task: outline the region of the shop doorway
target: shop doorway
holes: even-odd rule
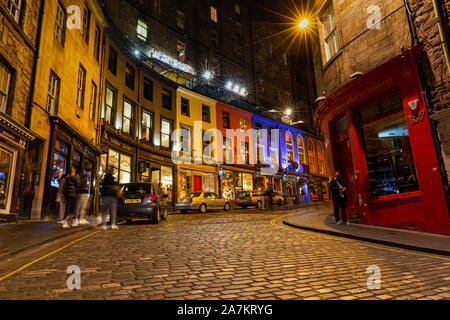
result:
[[[200,176],[194,175],[193,178],[193,192],[202,192],[202,177]]]
[[[346,138],[338,142],[339,167],[341,171],[347,185],[348,185],[347,196],[347,212],[348,216],[355,214],[357,214],[356,197],[356,189],[354,175],[354,170],[353,166],[350,146],[350,142],[348,136]]]

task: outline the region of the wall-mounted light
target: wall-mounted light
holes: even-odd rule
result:
[[[321,96],[317,98],[316,97],[315,103],[325,100],[326,100],[326,97],[325,96]]]
[[[413,113],[417,112],[419,109],[419,101],[420,100],[416,99],[414,100],[413,100],[409,102],[408,101],[408,105],[410,109]]]
[[[349,76],[351,79],[357,78],[363,76],[363,73],[358,71],[355,72]]]

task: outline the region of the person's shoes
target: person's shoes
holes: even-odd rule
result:
[[[113,230],[117,230],[120,228],[116,225],[112,225],[111,228]]]
[[[349,223],[351,222],[347,221],[345,223],[347,226],[351,224]]]
[[[342,220],[341,220],[337,222],[337,225],[342,225],[343,224]]]
[[[108,228],[108,226],[106,225],[100,225],[99,228],[103,230],[107,230]]]
[[[62,228],[67,229],[65,228],[70,228],[70,227],[65,220],[64,222],[63,220],[62,224]]]
[[[77,220],[73,220],[72,223],[72,227],[78,226],[78,220],[76,219]]]
[[[90,222],[83,218],[82,217],[79,221],[79,224],[85,225],[86,224],[90,224]]]
[[[58,224],[62,224],[64,222],[62,220],[58,220],[57,222]]]

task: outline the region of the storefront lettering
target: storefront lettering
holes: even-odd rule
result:
[[[410,121],[411,125],[414,125],[422,121],[423,121],[425,114],[425,110],[423,110],[419,112],[414,114],[410,114],[408,117]]]

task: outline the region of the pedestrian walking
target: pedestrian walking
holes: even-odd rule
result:
[[[101,196],[100,205],[100,209],[102,216],[101,229],[107,229],[106,220],[106,211],[109,207],[110,213],[111,229],[115,230],[119,229],[116,223],[116,219],[118,202],[118,198],[120,195],[120,187],[118,183],[113,174],[114,168],[108,167],[106,172],[101,182],[100,190]]]
[[[329,186],[331,191],[334,204],[334,212],[336,223],[339,225],[344,224],[349,225],[349,222],[347,221],[346,208],[346,192],[348,187],[344,180],[340,171],[337,171],[335,175],[331,180]],[[341,214],[342,220],[340,217]]]
[[[89,224],[89,222],[85,219],[86,213],[86,211],[89,205],[90,199],[89,194],[90,186],[90,182],[87,176],[83,175],[80,179],[80,186],[79,193],[76,210],[75,223],[76,225],[81,224]]]
[[[56,202],[59,203],[59,210],[58,223],[62,223],[64,218],[66,206],[66,201],[64,193],[65,184],[66,180],[70,177],[70,174],[66,173],[64,174],[63,174],[59,180],[59,188],[57,193]]]
[[[271,186],[270,185],[267,193],[268,199],[268,208],[269,210],[273,210],[273,194],[274,194]]]
[[[63,191],[66,202],[65,213],[62,224],[62,228],[68,228],[70,227],[67,222],[68,217],[71,211],[74,217],[74,221],[72,222],[72,226],[77,226],[76,219],[76,210],[78,201],[79,189],[80,188],[79,183],[79,178],[76,174],[75,176],[70,176],[66,179]]]

